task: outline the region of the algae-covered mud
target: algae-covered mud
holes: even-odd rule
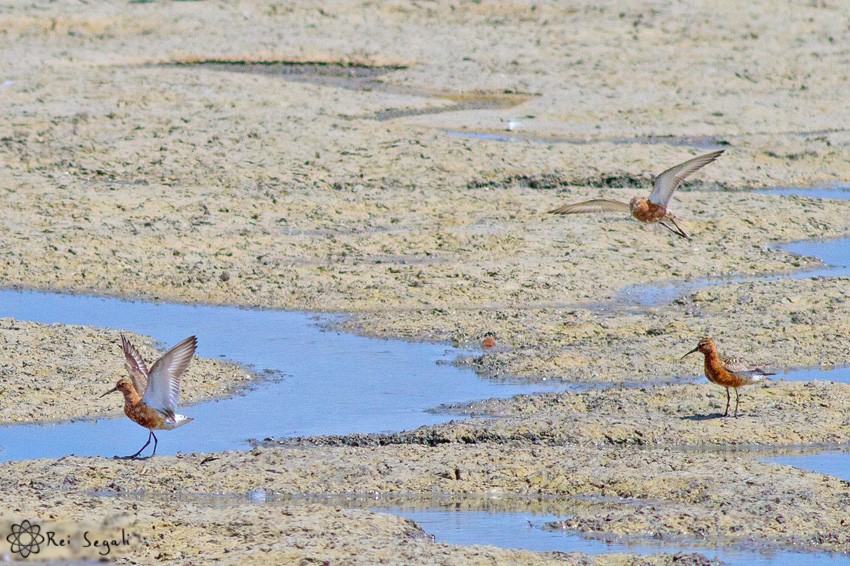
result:
[[[474,349],[487,337],[494,346],[461,359],[485,379],[578,383],[589,389],[448,407],[476,418],[407,432],[303,439],[260,439],[255,451],[187,455],[137,462],[75,457],[4,464],[3,525],[48,519],[73,536],[79,524],[104,537],[123,527],[129,538],[113,555],[133,563],[447,563],[700,564],[707,558],[660,551],[654,556],[541,553],[434,542],[415,523],[365,509],[287,501],[311,494],[502,495],[542,497],[548,508],[512,503],[502,509],[561,516],[570,533],[684,541],[682,545],[848,553],[846,482],[824,475],[761,461],[790,446],[839,448],[848,441],[846,384],[774,380],[742,390],[740,419],[722,419],[725,391],[697,380],[702,363],[680,357],[708,334],[721,351],[777,371],[789,366],[830,367],[849,363],[847,277],[785,279],[824,264],[780,249],[789,242],[850,236],[850,202],[753,191],[749,189],[830,186],[850,181],[850,107],[846,104],[848,7],[839,2],[713,2],[472,2],[127,2],[14,2],[0,7],[0,200],[0,286],[168,301],[344,313],[336,327],[362,335],[443,342]],[[51,421],[117,414],[118,398],[97,399],[123,371],[116,330],[5,319],[0,319],[0,422]],[[619,216],[552,217],[544,212],[567,202],[648,195],[654,173],[718,147],[727,151],[674,194],[672,206],[691,242]],[[252,379],[244,367],[195,358],[185,379],[181,403],[224,397]],[[721,280],[723,285],[689,288],[667,301],[634,301],[632,293],[658,286]],[[162,337],[130,335],[151,361]],[[270,507],[237,498],[249,491],[282,499]]]

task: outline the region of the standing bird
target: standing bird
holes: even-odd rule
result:
[[[734,388],[736,392],[736,405],[734,415],[737,419],[739,397],[738,388],[743,386],[752,384],[762,380],[767,376],[774,375],[761,369],[749,366],[737,358],[720,358],[713,340],[709,338],[703,338],[694,349],[685,354],[682,359],[695,352],[700,352],[704,354],[704,369],[705,375],[710,382],[725,387],[727,392],[727,403],[724,417],[728,417],[731,396],[729,389]]]
[[[719,157],[725,150],[720,150],[694,158],[671,168],[663,172],[654,179],[654,187],[648,198],[638,197],[632,198],[629,204],[605,199],[598,199],[562,206],[548,211],[548,213],[564,215],[568,214],[610,212],[629,213],[637,220],[647,223],[659,223],[675,234],[690,240],[689,236],[682,230],[676,222],[676,217],[667,207],[674,192],[688,176]],[[675,229],[665,222],[671,222]]]
[[[197,341],[195,336],[184,339],[158,359],[149,370],[140,354],[126,338],[121,334],[122,346],[125,357],[125,366],[131,379],[121,377],[114,388],[105,393],[101,397],[120,390],[124,397],[124,412],[127,417],[150,431],[149,439],[138,452],[126,458],[136,458],[149,444],[152,437],[155,444],[151,456],[155,455],[158,440],[152,431],[174,429],[195,420],[175,413],[180,390],[180,380],[195,352]]]

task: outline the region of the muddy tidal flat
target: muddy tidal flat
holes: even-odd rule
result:
[[[178,303],[340,313],[327,326],[362,336],[447,344],[467,350],[456,362],[487,380],[563,386],[556,392],[434,407],[457,420],[414,430],[313,437],[256,438],[252,450],[182,454],[135,461],[76,456],[0,463],[0,556],[19,557],[5,542],[8,529],[28,518],[74,536],[84,525],[102,539],[124,533],[109,556],[125,563],[331,564],[708,564],[700,549],[752,549],[845,559],[850,551],[850,488],[844,479],[768,461],[781,455],[844,450],[850,441],[850,384],[826,370],[804,383],[784,378],[786,368],[828,369],[850,365],[850,277],[804,275],[825,263],[783,250],[791,242],[850,238],[850,199],[753,192],[757,189],[823,187],[845,190],[850,182],[850,117],[846,94],[850,7],[840,2],[672,2],[484,2],[70,1],[10,2],[0,7],[0,287]],[[56,422],[119,415],[119,397],[99,398],[123,373],[119,333],[129,336],[150,362],[169,344],[124,330],[13,319],[0,315],[0,424]],[[659,552],[544,552],[434,541],[427,530],[391,510],[436,508],[559,516],[556,528],[573,534],[653,545]],[[726,153],[690,177],[671,203],[691,241],[616,215],[552,216],[545,211],[569,202],[602,198],[624,201],[649,194],[653,174],[717,148]],[[777,375],[742,390],[740,418],[723,418],[726,391],[703,380],[701,355],[680,359],[704,336],[713,336],[722,355],[739,355]],[[184,381],[180,405],[225,398],[258,382],[253,370],[225,360],[194,358]],[[99,559],[102,547],[89,547],[70,558]]]

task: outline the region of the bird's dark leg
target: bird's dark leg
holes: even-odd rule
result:
[[[158,441],[155,435],[151,429],[151,436],[153,437],[154,441],[154,447],[153,452],[151,455],[151,456],[155,455],[157,445]],[[736,406],[736,417],[737,415],[737,404]],[[737,394],[737,389],[736,392]]]
[[[691,239],[677,223],[675,219],[673,217],[669,217],[670,220],[677,229],[679,232],[679,234],[688,240],[692,240]]]
[[[150,443],[151,437],[155,438],[153,434],[152,430],[151,430],[147,441],[138,452],[130,456],[118,458],[121,459],[134,459],[138,457],[142,452]]]
[[[724,415],[724,417],[728,417],[728,412],[730,404],[731,397],[730,392],[728,387],[726,388],[727,394],[727,402],[726,409]]]
[[[736,405],[734,417],[737,418],[738,416],[738,409],[739,397],[739,393],[737,388],[735,388],[736,394]]]
[[[670,219],[676,227],[676,229],[672,228],[664,222],[660,220],[659,224],[663,226],[673,233],[681,237],[683,237],[689,240],[691,239],[675,222],[674,220]]]

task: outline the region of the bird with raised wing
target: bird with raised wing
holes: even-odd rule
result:
[[[731,399],[730,388],[734,388],[736,393],[736,404],[734,416],[737,419],[739,398],[738,388],[744,386],[756,383],[763,380],[767,376],[776,375],[765,371],[760,368],[749,365],[737,358],[721,358],[718,354],[715,344],[711,338],[702,338],[694,349],[685,354],[682,359],[691,354],[697,352],[704,353],[704,370],[706,378],[712,383],[720,385],[726,388],[727,396],[727,403],[724,417],[728,417],[728,413]]]
[[[719,157],[725,150],[720,150],[705,155],[699,156],[668,169],[655,178],[653,189],[648,198],[634,197],[628,204],[623,202],[604,199],[598,199],[562,206],[548,211],[547,213],[565,215],[570,214],[612,212],[631,214],[635,219],[645,223],[658,223],[677,235],[689,239],[691,239],[676,222],[676,216],[667,208],[674,192],[688,176]],[[671,223],[675,228],[671,227],[667,222]]]
[[[148,440],[138,452],[126,458],[137,458],[148,445],[153,437],[154,447],[151,456],[155,455],[158,442],[153,430],[171,430],[195,420],[175,413],[180,390],[181,378],[196,351],[197,341],[195,335],[185,339],[173,347],[162,356],[148,369],[143,358],[133,345],[122,335],[122,347],[125,358],[125,366],[130,378],[121,377],[115,387],[101,396],[105,396],[118,390],[124,395],[124,412],[127,417],[150,431]]]

